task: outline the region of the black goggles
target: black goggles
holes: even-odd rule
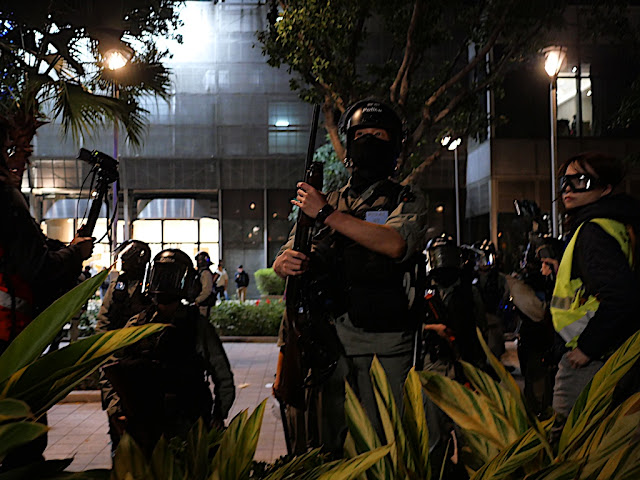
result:
[[[600,182],[596,179],[587,174],[579,173],[577,174],[565,175],[560,178],[560,192],[563,193],[570,187],[571,191],[579,193],[591,191],[600,185]]]

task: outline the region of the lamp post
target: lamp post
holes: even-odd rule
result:
[[[129,47],[124,48],[124,44],[122,48],[116,48],[108,50],[104,55],[104,64],[110,70],[115,71],[125,67],[133,55],[133,50]],[[113,198],[112,203],[114,209],[114,213],[112,227],[112,241],[110,247],[111,253],[113,258],[117,243],[118,206],[118,179],[113,183],[112,190],[112,194]],[[119,134],[117,121],[114,120],[113,131],[113,158],[118,160],[118,154]],[[113,98],[119,99],[119,90],[117,82],[113,80]],[[115,261],[114,257],[111,261]]]
[[[563,63],[566,56],[566,48],[559,46],[551,46],[543,50],[545,57],[545,70],[550,78],[550,110],[551,114],[550,147],[550,160],[551,200],[552,234],[554,238],[558,238],[558,208],[556,200],[557,141],[557,78]]]
[[[454,166],[455,198],[456,232],[456,242],[459,247],[461,242],[460,225],[460,204],[459,179],[458,148],[462,141],[460,137],[454,140],[449,136],[444,136],[441,141],[442,146],[447,147],[448,150],[454,152]]]

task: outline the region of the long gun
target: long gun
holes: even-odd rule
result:
[[[304,409],[304,385],[306,374],[301,344],[301,330],[305,328],[308,321],[308,312],[302,294],[305,274],[294,276],[289,276],[286,281],[285,291],[286,307],[284,323],[286,331],[286,343],[283,347],[283,358],[279,365],[280,389],[275,392],[278,399],[281,403],[300,409]],[[322,165],[317,162],[313,162],[320,106],[316,104],[313,111],[313,117],[305,167],[304,181],[318,189],[322,190]],[[311,234],[314,221],[300,209],[297,217],[293,247],[294,250],[301,252],[308,256],[311,252]],[[286,418],[282,421],[286,425]]]

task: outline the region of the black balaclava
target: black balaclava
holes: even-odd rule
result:
[[[393,172],[395,166],[396,154],[393,144],[389,141],[383,140],[371,134],[367,134],[355,139],[351,142],[349,156],[353,165],[352,186],[355,188],[362,187],[366,187],[378,181],[388,178]]]

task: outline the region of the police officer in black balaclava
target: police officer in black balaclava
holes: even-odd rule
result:
[[[315,220],[312,266],[309,267],[309,257],[293,249],[293,236],[281,249],[273,265],[274,271],[280,276],[299,275],[309,268],[309,278],[311,282],[326,280],[321,290],[326,292],[327,316],[335,327],[339,351],[345,351],[338,360],[334,373],[320,384],[315,395],[310,394],[310,445],[322,445],[337,456],[341,456],[346,430],[344,411],[345,388],[344,381],[346,376],[379,433],[383,434],[368,373],[373,357],[377,356],[391,381],[391,387],[397,402],[401,404],[402,386],[413,361],[413,347],[419,318],[415,311],[422,294],[416,284],[420,252],[423,248],[426,225],[426,207],[420,191],[391,181],[402,146],[404,135],[402,120],[390,106],[374,100],[361,100],[348,108],[340,122],[340,131],[346,135],[346,164],[352,175],[347,185],[326,195],[304,182],[298,184],[297,198],[292,202]],[[274,386],[276,397],[280,384],[278,374]],[[287,338],[282,337],[280,343],[285,352]],[[318,413],[314,426],[312,414]]]

